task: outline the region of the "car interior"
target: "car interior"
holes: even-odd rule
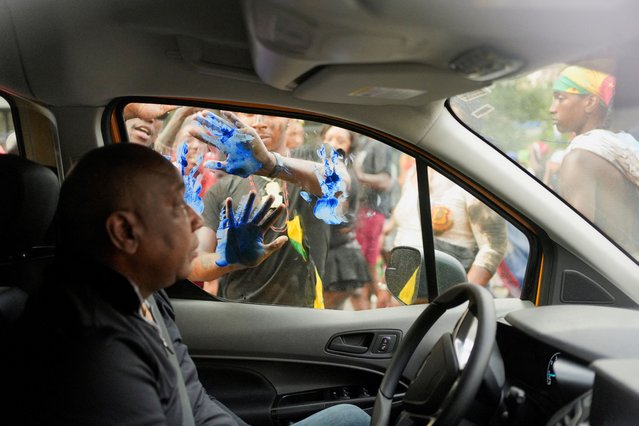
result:
[[[639,284],[639,260],[526,167],[512,159],[497,139],[486,136],[477,125],[483,115],[494,124],[496,104],[472,103],[502,87],[528,87],[561,64],[614,63],[617,81],[613,126],[630,132],[639,122],[639,86],[633,83],[639,69],[639,4],[631,0],[562,2],[540,1],[352,1],[220,0],[75,2],[70,0],[0,0],[0,100],[0,164],[4,198],[0,208],[0,335],[4,354],[11,346],[10,333],[28,299],[43,283],[55,252],[54,215],[59,188],[74,163],[92,148],[115,143],[134,143],[123,113],[128,104],[153,104],[280,117],[303,121],[307,139],[319,141],[322,125],[341,127],[414,163],[418,194],[419,247],[391,246],[378,274],[393,296],[394,306],[382,309],[323,309],[231,300],[185,279],[168,288],[179,326],[204,388],[248,423],[258,425],[289,425],[325,408],[342,403],[356,404],[372,416],[372,424],[493,424],[497,425],[634,424],[639,413]],[[428,174],[435,171],[500,218],[509,235],[524,241],[525,253],[514,289],[494,279],[484,287],[467,283],[467,268],[436,245]],[[508,136],[514,140],[528,131],[522,127]],[[1,370],[12,367],[0,356]],[[510,97],[512,105],[528,102]],[[4,386],[0,395],[12,392]]]

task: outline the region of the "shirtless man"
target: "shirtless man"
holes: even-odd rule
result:
[[[615,133],[605,129],[606,120],[613,99],[616,81],[612,75],[577,66],[570,66],[563,71],[553,86],[553,100],[549,111],[559,132],[574,132],[576,136],[568,147],[559,172],[559,190],[563,198],[635,257],[639,256],[639,223],[634,212],[639,204],[639,144],[629,133]],[[619,209],[624,204],[628,209]]]

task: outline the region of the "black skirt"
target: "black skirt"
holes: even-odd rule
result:
[[[368,265],[356,240],[353,240],[337,247],[331,247],[328,253],[323,281],[324,290],[329,291],[349,291],[361,287],[371,280]]]

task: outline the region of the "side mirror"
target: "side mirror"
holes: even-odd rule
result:
[[[412,247],[400,246],[393,249],[390,255],[390,260],[385,272],[385,279],[390,292],[399,300],[406,304],[427,303],[430,299],[427,286],[423,258],[420,251]],[[438,294],[457,284],[467,282],[467,274],[460,261],[450,255],[435,249],[436,270]]]

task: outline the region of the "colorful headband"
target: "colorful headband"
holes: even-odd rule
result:
[[[615,92],[616,81],[614,76],[601,72],[577,66],[569,66],[563,70],[559,77],[554,84],[553,91],[557,91],[575,94],[591,94],[598,97],[605,106],[609,108]]]

